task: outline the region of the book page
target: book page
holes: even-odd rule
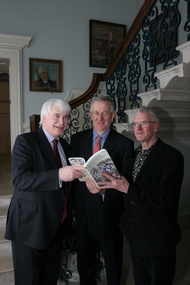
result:
[[[85,166],[88,170],[96,182],[99,182],[108,180],[108,179],[102,176],[102,172],[106,172],[105,171],[110,173],[115,177],[119,179],[121,177],[118,171],[108,153],[105,149],[103,149],[99,151],[92,156],[90,158],[87,162]]]
[[[84,158],[82,157],[72,157],[68,158],[69,161],[72,166],[75,165],[80,165],[85,166],[86,163]],[[89,173],[88,169],[84,168],[84,170],[79,170],[85,174],[85,177],[83,177],[79,179],[81,182],[85,182],[86,177],[89,177],[93,179],[94,180],[90,173]],[[94,182],[96,183],[95,180]]]
[[[68,159],[71,165],[83,165],[84,166],[86,162],[85,162],[84,158],[80,157],[72,157],[68,158]]]
[[[85,181],[86,177],[89,177],[93,179],[95,183],[98,182],[105,181],[109,181],[107,178],[102,175],[102,172],[108,172],[114,176],[116,178],[120,179],[121,177],[110,156],[107,151],[108,150],[102,149],[101,150],[97,152],[90,157],[86,163],[85,162],[84,158],[80,157],[72,157],[68,158],[69,161],[71,165],[83,165],[86,169],[82,170],[79,171],[83,172],[86,176],[79,179],[81,181]]]
[[[85,168],[85,169],[80,170],[82,169],[79,170],[86,175],[84,176],[86,177],[79,178],[80,181],[86,181],[84,180],[88,177],[94,180],[89,171],[87,171],[89,170]]]

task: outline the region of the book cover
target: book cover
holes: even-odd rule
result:
[[[101,150],[97,152],[90,157],[86,163],[83,157],[71,157],[70,156],[69,161],[71,165],[82,165],[86,168],[83,170],[79,170],[82,171],[85,175],[85,177],[84,177],[79,180],[84,182],[86,177],[89,177],[93,179],[95,183],[103,181],[108,181],[108,179],[102,175],[102,172],[108,172],[112,174],[116,178],[120,179],[121,177],[113,161],[108,153],[106,149],[101,149]]]

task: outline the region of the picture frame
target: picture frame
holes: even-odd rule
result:
[[[58,92],[62,92],[62,61],[60,60],[45,59],[35,58],[29,58],[29,69],[30,91],[39,92],[52,92],[50,93]]]
[[[101,21],[94,20],[90,19],[89,22],[89,66],[92,67],[98,67],[105,68],[109,67],[114,57],[122,43],[124,38],[126,34],[126,25],[119,24]]]

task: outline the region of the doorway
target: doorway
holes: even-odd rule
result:
[[[21,89],[22,81],[22,49],[27,46],[29,46],[30,40],[31,42],[32,37],[21,36],[5,34],[0,34],[0,58],[9,59],[10,66],[9,67],[9,75],[10,81],[9,79],[10,89],[9,87],[10,93],[10,137],[11,151],[15,140],[17,136],[23,132],[22,123],[22,87]]]
[[[10,133],[10,105],[9,86],[9,77],[7,73],[0,73],[0,153],[3,154],[11,153]]]

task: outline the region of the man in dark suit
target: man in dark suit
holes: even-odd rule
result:
[[[74,207],[76,220],[77,252],[77,262],[81,285],[95,285],[95,275],[97,263],[97,250],[99,245],[104,257],[108,285],[119,285],[122,265],[122,259],[123,237],[118,225],[124,206],[123,194],[113,189],[93,195],[87,190],[85,182],[75,181],[74,182]],[[93,129],[80,132],[72,136],[71,141],[71,146],[72,156],[83,157],[87,161],[93,153],[94,146],[99,135],[101,136],[100,143],[100,148],[105,148],[108,152],[120,173],[123,174],[127,172],[130,164],[134,149],[134,145],[133,141],[115,131],[110,129],[111,124],[115,117],[114,104],[112,100],[107,96],[93,97],[89,114],[93,124]]]
[[[70,195],[69,187],[66,183],[82,176],[77,167],[67,166],[68,162],[67,158],[70,154],[69,144],[60,137],[67,127],[71,109],[68,103],[58,99],[50,99],[42,105],[41,114],[41,121],[42,127],[36,131],[20,135],[16,139],[12,153],[12,170],[14,190],[7,216],[7,223],[6,227],[5,238],[12,241],[12,248],[15,279],[15,285],[56,285],[60,271],[61,251],[61,247],[64,231],[66,235],[68,230],[71,207],[69,207]],[[53,140],[56,139],[59,154],[62,166],[58,164],[53,151]]]
[[[132,172],[132,181],[130,182],[123,177],[122,180],[116,180],[105,173],[106,178],[110,177],[111,182],[105,182],[99,189],[93,185],[91,180],[87,181],[87,186],[92,193],[98,193],[102,188],[112,187],[126,194],[125,201],[125,210],[120,221],[120,226],[129,243],[133,267],[135,285],[172,285],[172,281],[175,273],[176,255],[176,246],[180,239],[181,235],[180,229],[177,221],[179,197],[183,176],[184,161],[183,156],[178,150],[158,139],[157,134],[160,127],[160,123],[158,115],[151,108],[145,107],[136,110],[133,123],[135,137],[141,144],[136,150],[133,163]]]

